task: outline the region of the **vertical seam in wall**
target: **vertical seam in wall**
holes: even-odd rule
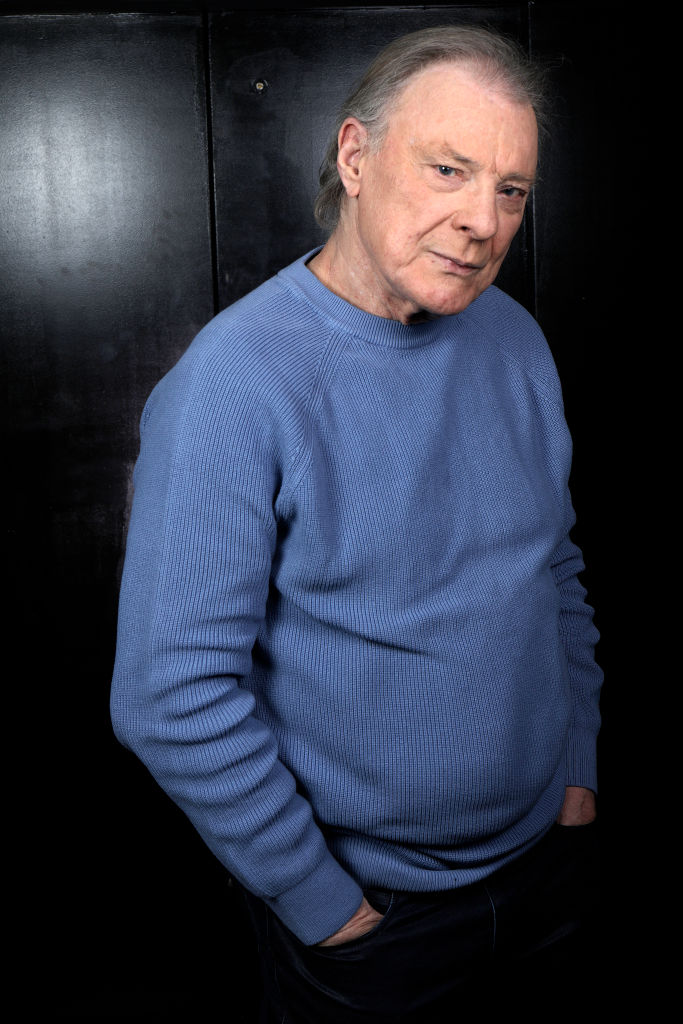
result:
[[[533,315],[538,321],[538,279],[536,234],[537,224],[537,215],[536,194],[534,189],[531,194],[531,207],[529,244],[531,264],[531,282]],[[527,0],[523,13],[526,17],[526,28],[527,50],[530,58],[534,58],[532,39],[532,9],[534,5],[534,0]]]
[[[205,95],[207,155],[207,171],[209,206],[213,307],[214,316],[219,312],[218,250],[214,163],[213,128],[213,115],[211,91],[211,70],[210,47],[209,14],[205,10],[202,14],[202,37]]]

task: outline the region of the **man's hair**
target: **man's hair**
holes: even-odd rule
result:
[[[338,133],[346,117],[355,117],[369,131],[371,148],[376,151],[380,148],[387,130],[392,105],[412,77],[427,68],[440,63],[461,63],[486,85],[508,95],[513,101],[533,106],[540,129],[544,126],[546,103],[542,68],[532,61],[517,43],[491,31],[476,27],[440,26],[419,31],[397,38],[380,52],[339,111],[332,136],[320,168],[319,179],[320,186],[314,209],[316,219],[320,226],[332,232],[337,225],[345,192],[337,169]]]

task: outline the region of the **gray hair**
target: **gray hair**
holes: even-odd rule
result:
[[[320,226],[332,232],[337,225],[345,192],[337,170],[338,134],[345,119],[352,116],[362,123],[371,135],[371,144],[374,151],[379,149],[387,131],[390,108],[412,76],[437,63],[466,63],[486,84],[499,90],[516,102],[532,105],[540,128],[544,127],[546,102],[542,68],[531,60],[518,44],[496,33],[478,27],[438,26],[399,37],[382,50],[372,63],[359,83],[341,107],[319,174],[319,190],[314,209],[316,219]]]

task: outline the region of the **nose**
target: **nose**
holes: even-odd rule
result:
[[[490,239],[496,234],[499,214],[495,190],[486,187],[473,185],[472,187],[461,191],[459,197],[458,209],[453,217],[453,227],[458,230],[467,231],[474,240],[483,241]]]

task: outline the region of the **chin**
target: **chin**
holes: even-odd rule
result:
[[[481,293],[484,289],[478,289],[468,293],[455,296],[451,294],[441,297],[432,297],[423,307],[426,314],[433,316],[444,316],[455,315],[464,311]]]
[[[424,301],[421,306],[425,313],[432,316],[439,316],[456,315],[466,309],[485,289],[492,282],[479,280],[468,285],[457,287],[443,287],[430,289],[424,296]]]

